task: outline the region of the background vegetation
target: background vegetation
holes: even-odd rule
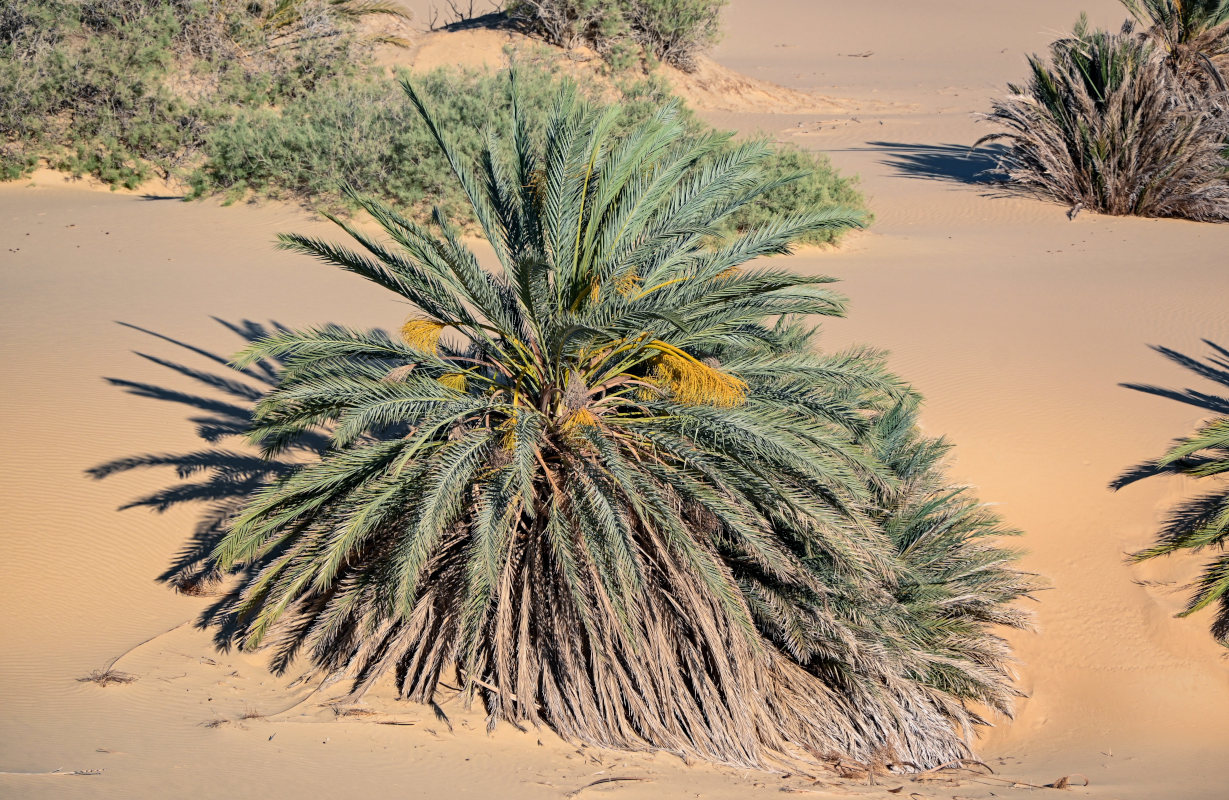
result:
[[[311,0],[242,3],[237,0],[32,0],[0,6],[0,176],[11,180],[28,172],[44,159],[57,168],[131,188],[155,174],[170,178],[194,162],[211,127],[240,108],[285,103],[318,90],[323,84],[353,78],[360,70],[364,49],[351,24],[356,15],[392,12],[381,5]]]
[[[248,3],[237,0],[35,0],[0,7],[0,177],[12,181],[42,164],[130,189],[153,177],[188,183],[192,198],[221,193],[233,199],[251,195],[299,200],[337,210],[345,206],[344,185],[421,214],[434,203],[461,220],[472,222],[444,163],[392,77],[372,64],[372,45],[390,37],[363,34],[357,16],[395,13],[396,7],[336,0],[282,0]],[[864,205],[853,181],[837,174],[824,157],[776,146],[763,168],[769,180],[800,172],[806,176],[775,191],[726,222],[730,231],[756,224],[773,212]],[[458,138],[463,153],[477,153],[485,127],[505,124],[509,109],[504,83],[494,73],[442,69],[416,78]],[[586,89],[625,106],[617,126],[625,130],[674,100],[662,81],[638,72],[636,78]],[[547,102],[567,80],[547,58],[520,68],[535,131],[541,129]],[[627,4],[645,19],[665,17],[668,4]],[[687,137],[701,136],[710,128],[683,108]],[[810,243],[834,242],[840,230],[812,234]],[[663,30],[662,56],[676,47]],[[672,0],[683,20],[690,5]]]

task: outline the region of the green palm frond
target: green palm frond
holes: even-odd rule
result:
[[[1212,634],[1223,644],[1229,647],[1229,555],[1224,554],[1229,545],[1229,422],[1229,416],[1219,416],[1203,422],[1192,435],[1176,440],[1163,456],[1128,470],[1110,485],[1116,490],[1145,477],[1165,474],[1182,475],[1198,479],[1212,489],[1183,502],[1169,512],[1158,534],[1157,544],[1129,556],[1135,562],[1186,551],[1199,552],[1206,548],[1221,553],[1210,561],[1201,577],[1191,586],[1192,594],[1186,609],[1179,616],[1185,617],[1214,604],[1219,608],[1212,622]],[[1207,341],[1215,353],[1206,364],[1165,348],[1157,348],[1168,358],[1223,386],[1229,387],[1229,351]],[[1127,385],[1134,389],[1177,399],[1203,408],[1221,411],[1229,409],[1229,398],[1191,391],[1178,393],[1149,386]]]

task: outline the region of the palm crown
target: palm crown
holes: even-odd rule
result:
[[[568,737],[611,747],[664,749],[747,766],[826,757],[885,758],[924,767],[961,757],[968,726],[981,720],[964,701],[1009,710],[1008,650],[986,626],[1025,624],[1006,604],[1032,588],[1010,565],[1011,554],[981,540],[1002,531],[993,515],[944,482],[934,466],[945,445],[916,436],[914,399],[867,350],[821,356],[797,317],[841,312],[827,279],[745,264],[820,228],[860,224],[856,214],[834,210],[791,216],[723,241],[717,234],[723,218],[773,188],[756,167],[767,151],[755,141],[719,153],[720,136],[688,139],[670,106],[617,141],[610,134],[617,110],[591,107],[567,87],[558,97],[540,141],[519,114],[513,77],[512,140],[490,133],[478,163],[463,163],[411,84],[405,89],[446,156],[502,269],[487,272],[442,213],[429,228],[376,203],[360,201],[391,242],[339,222],[361,247],[359,251],[296,235],[281,241],[395,291],[417,309],[399,338],[335,326],[263,337],[237,358],[239,368],[270,357],[284,364],[277,386],[258,403],[250,437],[272,455],[323,428],[332,439],[329,450],[254,494],[212,553],[216,566],[242,573],[230,612],[242,643],[257,648],[276,630],[288,655],[305,646],[319,669],[353,677],[355,695],[390,673],[404,696],[428,702],[445,670],[455,669],[467,695],[480,695],[494,720],[545,722]]]

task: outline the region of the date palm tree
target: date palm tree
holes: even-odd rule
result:
[[[792,215],[727,239],[719,235],[724,218],[777,186],[758,170],[768,150],[758,141],[727,148],[719,135],[688,136],[673,106],[617,138],[610,135],[619,109],[594,107],[564,87],[539,140],[526,125],[512,77],[511,139],[491,131],[478,161],[465,163],[410,82],[404,87],[455,173],[499,268],[484,270],[456,227],[438,210],[428,225],[356,197],[382,230],[380,237],[338,220],[358,247],[287,234],[281,243],[384,286],[414,308],[399,337],[333,326],[263,336],[236,358],[240,369],[272,358],[282,365],[277,385],[257,403],[249,438],[273,458],[305,436],[328,435],[327,450],[253,494],[209,557],[216,569],[238,573],[227,627],[244,648],[275,643],[283,661],[302,651],[322,673],[351,678],[354,698],[388,675],[405,698],[430,702],[442,678],[455,676],[467,698],[484,702],[490,722],[545,724],[572,740],[625,749],[659,749],[752,768],[841,758],[928,768],[967,755],[968,699],[1006,710],[1011,696],[1006,650],[987,626],[1024,623],[1006,604],[1031,588],[1009,565],[1011,554],[981,541],[998,523],[960,490],[943,486],[935,465],[943,447],[915,436],[910,395],[869,350],[821,354],[800,318],[843,312],[826,279],[749,263],[820,229],[861,224],[859,214],[835,209]]]

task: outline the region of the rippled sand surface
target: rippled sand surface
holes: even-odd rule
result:
[[[886,12],[870,5],[734,0],[716,61],[753,77],[848,101],[840,115],[711,113],[713,122],[830,152],[838,168],[861,174],[877,221],[839,250],[794,256],[794,268],[836,275],[851,301],[849,318],[826,324],[828,346],[867,343],[891,350],[893,367],[925,393],[925,427],[956,442],[953,472],[1026,532],[1027,564],[1054,584],[1038,598],[1040,633],[1016,636],[1026,699],[1015,722],[1002,724],[981,741],[980,754],[1003,776],[1038,784],[1079,772],[1092,783],[1072,793],[1104,798],[1221,798],[1229,775],[1229,662],[1206,634],[1206,619],[1173,620],[1183,597],[1172,588],[1194,572],[1188,563],[1125,565],[1121,554],[1146,544],[1167,507],[1193,490],[1181,481],[1138,484],[1114,495],[1105,486],[1123,468],[1160,451],[1202,417],[1200,409],[1118,386],[1124,382],[1215,391],[1215,387],[1148,348],[1161,345],[1197,358],[1209,354],[1205,339],[1229,348],[1229,226],[1080,215],[1070,222],[1061,206],[1002,194],[975,176],[987,163],[965,149],[987,129],[971,118],[1006,81],[1024,78],[1024,51],[1037,50],[1072,22],[1076,11],[1060,0],[1015,4],[933,0]],[[447,705],[448,725],[426,710],[375,698],[373,716],[345,715],[327,705],[331,690],[269,673],[260,658],[214,650],[209,635],[188,625],[209,599],[176,595],[155,582],[196,524],[196,508],[116,510],[118,506],[171,484],[171,475],[145,471],[92,481],[84,470],[118,457],[201,448],[192,420],[235,398],[146,356],[212,375],[244,339],[217,320],[395,327],[408,310],[360,280],[271,247],[277,231],[332,234],[331,226],[290,207],[216,205],[100,192],[45,178],[32,185],[0,184],[0,320],[4,331],[0,412],[0,604],[0,797],[370,796],[558,798],[603,778],[636,778],[591,786],[586,797],[779,797],[782,787],[823,796],[1022,797],[1036,792],[994,781],[906,783],[884,778],[874,787],[748,775],[656,757],[577,751],[546,732],[484,734],[482,717]],[[139,680],[105,688],[75,680],[121,656],[115,667]],[[1095,23],[1116,26],[1122,14],[1113,0],[1086,3]],[[95,776],[24,775],[57,770],[102,770]]]

